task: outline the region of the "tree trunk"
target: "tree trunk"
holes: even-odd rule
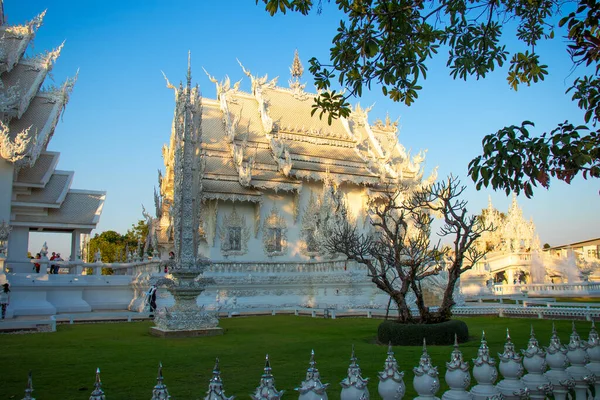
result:
[[[397,291],[390,295],[390,298],[394,300],[398,309],[398,322],[403,323],[413,323],[414,321],[413,317],[402,293]]]

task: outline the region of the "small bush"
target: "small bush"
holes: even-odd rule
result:
[[[385,321],[380,324],[378,328],[378,341],[383,344],[402,345],[407,346],[422,345],[424,337],[428,345],[446,345],[453,344],[456,333],[459,342],[464,342],[468,341],[469,336],[467,324],[459,320],[451,320],[436,324],[404,324],[393,321]]]

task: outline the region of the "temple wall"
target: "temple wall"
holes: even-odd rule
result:
[[[297,205],[295,203],[295,195],[289,192],[265,193],[260,208],[260,222],[256,221],[255,208],[254,203],[246,202],[218,202],[217,223],[214,243],[211,247],[204,240],[199,247],[199,252],[213,261],[258,261],[280,262],[295,261],[307,261],[312,258],[303,253],[301,235],[303,227],[302,219],[310,201],[311,193],[315,198],[321,195],[323,188],[323,184],[319,182],[304,182]],[[241,254],[225,255],[221,249],[223,243],[222,234],[226,218],[232,213],[234,206],[237,213],[245,219],[246,229],[250,232],[246,250]],[[263,240],[263,231],[265,220],[271,215],[274,205],[287,225],[287,246],[283,255],[268,255],[265,251],[265,246]],[[363,188],[355,186],[342,185],[341,189],[346,197],[351,217],[355,218],[360,229],[369,228],[364,223],[364,210],[365,198]],[[319,256],[313,259],[320,260]]]

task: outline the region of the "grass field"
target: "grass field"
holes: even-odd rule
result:
[[[173,399],[199,399],[204,397],[215,359],[219,357],[226,395],[244,399],[258,386],[266,353],[270,356],[277,389],[286,391],[285,398],[295,398],[298,393],[292,390],[304,379],[311,349],[315,350],[317,363],[323,382],[332,384],[327,392],[331,400],[339,399],[340,382],[346,375],[351,349],[354,343],[363,377],[370,378],[369,388],[373,398],[377,398],[377,371],[381,371],[388,347],[375,344],[375,333],[380,320],[364,319],[322,319],[288,316],[259,317],[223,319],[220,324],[226,331],[222,337],[164,339],[150,336],[148,332],[151,322],[100,324],[59,325],[56,333],[0,335],[0,399],[23,399],[28,370],[33,370],[34,397],[41,399],[88,399],[93,387],[96,367],[100,367],[104,390],[108,400],[122,400],[148,399],[155,384],[158,363],[163,362],[165,382]],[[471,340],[461,345],[466,361],[474,358],[480,343],[481,330],[485,329],[493,356],[502,351],[507,327],[518,350],[526,347],[531,323],[541,344],[548,345],[552,322],[547,320],[485,318],[465,318],[470,330]],[[393,347],[400,367],[405,373],[406,399],[414,397],[412,368],[417,365],[421,352],[421,347]],[[439,368],[442,385],[438,397],[447,389],[444,384],[445,362],[450,360],[451,346],[435,346],[428,349],[434,364]],[[571,321],[556,321],[556,327],[563,343],[568,343],[571,327]],[[576,324],[580,336],[587,338],[591,324],[581,321]]]

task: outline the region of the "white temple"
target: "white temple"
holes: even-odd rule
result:
[[[71,189],[74,172],[57,170],[60,153],[46,150],[60,117],[67,104],[76,79],[69,79],[59,86],[43,85],[62,49],[62,44],[53,50],[30,56],[25,55],[43,21],[45,12],[23,25],[8,25],[4,18],[2,0],[0,2],[0,254],[7,257],[5,264],[12,272],[31,272],[32,266],[27,256],[30,231],[43,232],[66,232],[72,235],[71,256],[79,256],[80,234],[88,234],[98,223],[105,197],[105,192]]]
[[[328,197],[334,185],[345,194],[352,215],[365,229],[369,228],[366,212],[367,199],[376,196],[390,184],[402,183],[412,186],[433,182],[435,173],[422,183],[424,157],[422,153],[412,157],[397,140],[397,123],[377,120],[372,126],[368,121],[369,108],[355,107],[349,118],[341,118],[328,125],[327,121],[311,115],[314,94],[307,93],[300,81],[303,69],[296,52],[288,88],[277,86],[277,78],[258,77],[242,67],[251,82],[252,94],[241,91],[239,82],[231,84],[228,78],[220,82],[208,75],[217,88],[217,100],[203,99],[197,146],[193,162],[197,173],[194,190],[198,213],[195,223],[198,232],[197,243],[199,253],[215,262],[297,262],[329,259],[319,247],[318,228],[335,212]],[[178,121],[174,120],[170,144],[163,147],[165,173],[159,172],[159,193],[155,193],[156,218],[153,223],[155,241],[164,257],[174,246],[172,215],[176,140],[178,136]]]

